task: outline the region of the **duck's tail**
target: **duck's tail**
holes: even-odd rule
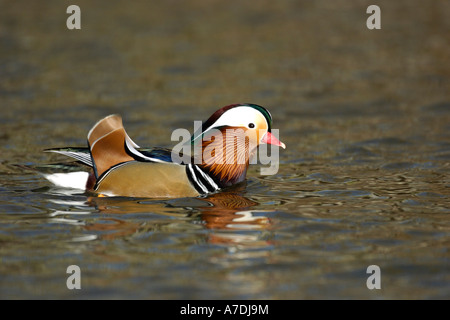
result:
[[[27,165],[17,165],[15,166],[26,170],[30,170],[41,175],[53,184],[58,187],[84,190],[91,189],[93,176],[92,172],[86,171],[86,167],[76,162],[70,163],[58,163],[35,166]]]
[[[135,148],[139,148],[128,136],[123,126],[122,119],[119,115],[111,115],[104,118],[95,124],[93,128],[89,131],[88,136],[89,149],[95,176],[97,179],[104,173],[114,166],[126,162],[135,160],[135,158],[130,155],[128,146]]]

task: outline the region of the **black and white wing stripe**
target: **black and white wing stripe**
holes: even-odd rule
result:
[[[190,182],[191,182],[194,187],[200,194],[204,194],[217,191],[221,188],[217,184],[211,177],[195,164],[186,164],[186,173]]]
[[[90,153],[88,148],[57,148],[53,149],[48,149],[44,151],[48,152],[52,152],[64,155],[75,159],[91,167],[93,166],[93,165]]]
[[[144,162],[173,163],[171,159],[171,150],[163,148],[135,149],[133,145],[129,142],[126,143],[126,148],[128,152],[135,160]],[[60,148],[48,149],[44,152],[51,152],[61,154],[75,159],[79,161],[88,166],[93,167],[93,164],[90,152],[88,148],[78,147],[68,147],[64,148]]]
[[[137,148],[140,148],[127,136],[125,140],[125,144],[127,152],[134,158],[139,161],[150,162],[165,163],[170,162],[163,159],[161,159],[157,157],[146,155],[139,151]],[[152,152],[148,153],[146,154],[152,154],[150,153]]]

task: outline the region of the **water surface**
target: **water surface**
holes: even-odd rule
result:
[[[77,1],[82,13],[82,29],[70,31],[65,27],[67,3],[50,1],[0,1],[0,299],[105,298],[196,299],[450,299],[449,253],[450,211],[450,64],[448,59],[450,26],[449,1],[381,1],[382,30],[369,30],[365,27],[367,1],[263,1],[258,4],[227,1],[103,2]],[[246,184],[204,198],[160,199],[99,198],[77,191],[54,188],[38,174],[14,166],[48,163],[64,159],[41,151],[48,147],[85,146],[88,129],[101,117],[120,112],[129,135],[140,145],[171,147],[170,134],[175,128],[193,129],[193,120],[204,120],[219,107],[236,102],[254,102],[268,107],[287,149],[280,151],[280,169],[275,176],[260,176],[258,165],[251,167]],[[82,290],[68,290],[66,268],[75,264],[81,268]],[[381,268],[381,290],[369,290],[366,284],[370,264]]]

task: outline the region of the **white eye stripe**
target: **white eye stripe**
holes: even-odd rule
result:
[[[258,118],[262,118],[267,123],[263,115],[257,110],[251,107],[244,106],[240,107],[236,107],[227,111],[219,117],[219,119],[210,126],[203,132],[205,132],[215,127],[226,126],[231,126],[240,127],[238,126],[248,127],[249,123],[254,123]]]

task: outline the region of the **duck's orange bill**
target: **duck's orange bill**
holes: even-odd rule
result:
[[[269,132],[267,132],[263,137],[261,141],[262,142],[268,144],[270,144],[282,147],[284,149],[286,148],[285,144],[277,139],[276,137]]]

